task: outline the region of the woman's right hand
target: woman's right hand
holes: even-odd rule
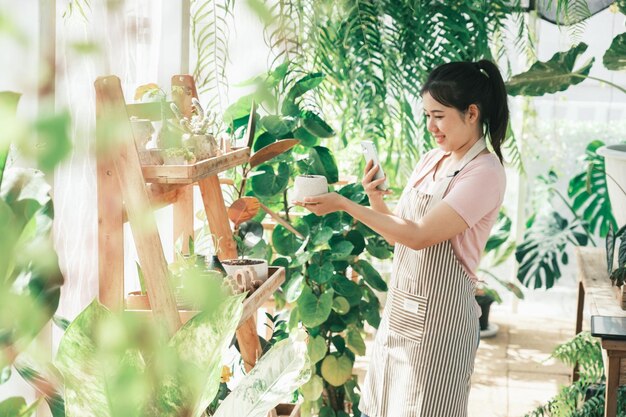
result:
[[[361,182],[364,189],[370,200],[373,198],[378,198],[382,200],[383,196],[386,195],[391,194],[391,190],[382,191],[377,188],[377,186],[383,184],[386,178],[385,177],[375,180],[374,181],[374,176],[379,169],[379,165],[374,165],[372,160],[369,160],[365,167],[365,173],[363,178]]]

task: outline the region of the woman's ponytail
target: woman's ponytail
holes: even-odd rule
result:
[[[495,64],[488,60],[482,60],[477,63],[478,68],[485,73],[489,79],[490,89],[490,96],[485,105],[485,109],[486,113],[483,119],[486,122],[489,133],[491,145],[501,162],[503,161],[501,146],[505,140],[509,121],[509,112],[506,88],[503,79],[499,70]]]

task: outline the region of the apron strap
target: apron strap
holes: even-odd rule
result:
[[[481,137],[464,156],[458,163],[450,167],[445,176],[436,186],[429,204],[431,208],[437,203],[442,200],[445,193],[454,177],[470,162],[480,154],[486,147],[486,143],[484,137]]]

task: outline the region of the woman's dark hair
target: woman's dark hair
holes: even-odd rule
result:
[[[480,111],[481,124],[485,124],[488,129],[490,141],[495,153],[502,163],[501,146],[505,139],[509,120],[509,112],[507,100],[507,94],[503,79],[497,66],[489,60],[481,60],[477,62],[453,62],[441,65],[433,70],[419,93],[422,95],[427,92],[438,102],[449,107],[453,107],[462,112],[466,112],[471,104],[476,104]]]

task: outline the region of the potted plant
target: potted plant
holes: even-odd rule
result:
[[[315,196],[328,193],[328,183],[326,177],[322,175],[317,175],[303,174],[295,177],[292,198],[292,200],[299,202],[303,202],[306,197]]]
[[[140,291],[133,291],[128,293],[126,299],[126,308],[130,310],[150,310],[151,308],[149,299],[147,293],[143,276],[143,272],[140,265],[136,261],[136,265],[140,287]]]
[[[609,198],[613,207],[620,208],[626,207],[626,144],[617,144],[604,146],[597,149],[597,154],[603,156],[605,160],[605,172]],[[614,216],[618,224],[626,224],[626,210],[613,210]]]
[[[183,130],[182,140],[184,145],[192,150],[198,161],[218,156],[221,152],[216,140],[215,134],[218,129],[218,124],[216,123],[217,115],[211,112],[205,112],[199,101],[194,97],[192,100],[194,114],[190,117],[185,117],[175,103],[170,104],[172,111],[179,121],[179,127]]]
[[[243,232],[243,237],[239,234],[234,236],[240,257],[236,259],[227,259],[221,261],[222,265],[229,276],[235,277],[238,271],[246,268],[250,268],[254,271],[255,279],[262,281],[267,280],[269,271],[268,263],[266,259],[250,257],[252,254],[252,250],[259,242],[262,238],[253,232],[247,231],[244,227]]]

